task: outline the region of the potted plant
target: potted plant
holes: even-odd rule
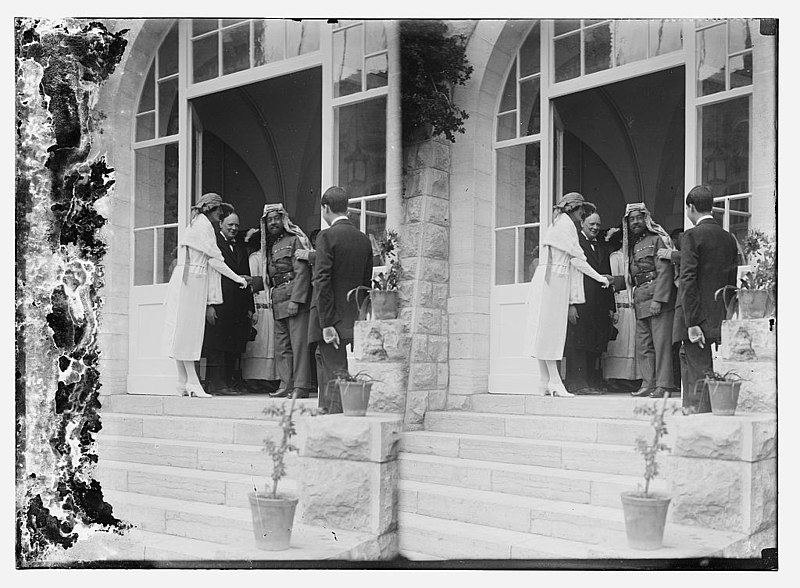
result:
[[[741,277],[739,287],[726,286],[715,292],[715,299],[721,292],[724,298],[729,291],[734,293],[730,300],[725,300],[727,315],[731,315],[731,306],[735,300],[738,304],[738,315],[740,319],[754,319],[765,318],[773,312],[776,289],[777,263],[777,255],[775,239],[766,235],[763,231],[755,229],[748,232],[743,241],[742,248],[748,264],[748,268]]]
[[[634,410],[635,414],[647,415],[651,417],[650,421],[653,431],[650,441],[641,435],[636,442],[636,450],[643,456],[645,464],[644,479],[644,489],[640,485],[638,490],[622,492],[621,496],[628,544],[632,549],[648,550],[659,549],[662,544],[667,513],[671,498],[667,495],[650,491],[650,483],[659,474],[657,457],[660,452],[671,450],[662,438],[668,433],[664,416],[666,412],[669,394],[665,394],[663,399],[650,402],[637,404]],[[669,410],[673,413],[680,411],[680,407],[674,406]]]
[[[336,372],[336,382],[340,393],[343,412],[346,416],[365,416],[369,402],[371,388],[374,382],[379,381],[374,379],[365,372],[361,371],[352,376],[347,370],[343,370]]]
[[[295,512],[298,501],[298,497],[285,494],[278,494],[278,484],[286,474],[285,460],[287,453],[299,449],[291,442],[296,433],[296,427],[294,418],[296,414],[305,414],[316,415],[316,410],[296,404],[298,388],[294,390],[287,409],[287,402],[271,404],[264,409],[264,414],[279,417],[279,426],[282,432],[281,439],[277,443],[270,439],[266,439],[264,448],[271,456],[273,463],[271,477],[272,483],[271,488],[260,492],[256,490],[249,495],[256,546],[260,549],[272,551],[289,549]]]
[[[358,291],[366,291],[368,295],[360,304],[356,298],[359,320],[365,320],[370,312],[372,320],[379,320],[396,319],[398,315],[398,302],[397,281],[402,268],[398,256],[398,237],[396,231],[386,230],[382,236],[378,244],[380,258],[385,269],[372,279],[372,287],[359,286],[348,292],[347,299],[358,295]],[[367,298],[369,302],[369,311],[366,305]]]
[[[712,414],[722,416],[734,416],[738,400],[739,393],[743,378],[733,371],[729,371],[724,374],[720,374],[710,370],[706,370],[704,379],[699,381],[695,384],[695,388],[701,384],[705,384],[706,388],[709,392],[709,397]]]

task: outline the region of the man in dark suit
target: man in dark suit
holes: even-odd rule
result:
[[[599,358],[606,349],[611,335],[612,316],[615,310],[614,292],[589,277],[583,276],[585,304],[570,305],[565,347],[566,369],[566,385],[569,391],[578,395],[591,394],[602,394],[602,379],[599,368]],[[597,239],[601,225],[600,215],[595,212],[586,217],[582,222],[579,241],[590,266],[602,275],[611,275],[608,247]]]
[[[223,303],[208,306],[206,312],[206,326],[203,345],[203,354],[206,358],[206,377],[209,393],[219,395],[236,395],[242,392],[241,374],[236,371],[240,369],[240,359],[248,340],[255,307],[251,288],[243,289],[223,275],[221,279]],[[239,219],[236,213],[232,212],[221,220],[216,242],[226,263],[233,271],[242,276],[250,276],[249,255],[245,244],[238,239]]]
[[[342,413],[341,400],[337,387],[331,383],[339,373],[348,369],[346,345],[353,342],[354,323],[357,317],[357,307],[354,300],[347,300],[347,293],[358,286],[367,286],[371,284],[373,264],[370,239],[351,223],[347,217],[348,198],[344,188],[331,187],[322,195],[321,202],[323,219],[331,227],[320,232],[316,240],[316,248],[313,269],[313,292],[310,313],[308,340],[310,344],[317,343],[316,356],[320,390],[319,395],[319,407],[330,413]]]
[[[683,406],[695,412],[710,412],[710,405],[704,385],[695,393],[695,383],[703,378],[706,371],[713,370],[711,342],[718,344],[721,334],[721,324],[726,312],[722,300],[715,300],[714,295],[719,288],[736,283],[738,259],[735,239],[716,222],[712,215],[713,195],[709,187],[700,185],[691,189],[686,198],[686,214],[695,226],[684,232],[681,239],[680,277],[672,340],[683,341],[680,352]]]

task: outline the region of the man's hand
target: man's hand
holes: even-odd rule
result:
[[[704,348],[705,340],[701,327],[697,326],[688,327],[688,335],[690,342],[698,344],[701,349]]]
[[[287,306],[287,310],[290,316],[296,316],[298,312],[299,307],[298,303],[297,303],[293,301],[289,301]]]
[[[299,249],[295,250],[294,255],[295,259],[299,260],[308,261],[310,252],[308,249]]]
[[[650,304],[650,312],[652,316],[656,316],[660,315],[662,307],[662,303],[654,300],[652,300]]]
[[[660,249],[657,253],[657,258],[663,260],[672,261],[671,257],[672,253],[676,249],[665,248]]]
[[[335,327],[324,327],[323,330],[323,338],[324,342],[328,344],[332,344],[335,349],[339,349],[340,340],[339,335]]]
[[[616,325],[619,323],[619,313],[617,312],[612,312],[611,316],[613,324]]]
[[[254,326],[258,324],[258,313],[251,313],[250,320],[251,320],[251,324]]]
[[[568,319],[570,324],[576,325],[578,320],[579,316],[576,305],[570,305],[568,312]]]
[[[214,326],[217,320],[217,316],[216,309],[212,306],[207,306],[206,311],[206,320],[210,325]]]

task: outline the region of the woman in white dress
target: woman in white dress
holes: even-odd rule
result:
[[[628,381],[641,380],[641,374],[636,361],[635,352],[635,336],[636,320],[634,310],[631,303],[630,286],[615,292],[616,311],[614,318],[614,324],[617,330],[617,337],[613,340],[609,341],[603,362],[603,372],[605,380],[623,380]],[[610,265],[613,276],[626,276],[626,259],[622,247],[622,227],[613,227],[607,231],[605,239],[612,251],[610,255]]]
[[[165,322],[164,343],[166,355],[176,360],[178,375],[177,394],[199,397],[211,397],[203,390],[197,375],[194,362],[200,359],[204,330],[206,305],[222,303],[221,275],[225,275],[243,288],[247,287],[247,281],[228,267],[218,247],[212,220],[218,222],[222,206],[228,206],[217,193],[206,193],[192,206],[190,223],[179,242],[178,262],[172,274],[168,287],[165,309]]]
[[[545,395],[562,396],[574,396],[566,390],[559,373],[557,361],[562,359],[571,304],[581,304],[585,302],[583,274],[608,287],[610,283],[608,279],[595,271],[588,263],[579,242],[578,232],[582,219],[596,208],[591,203],[585,202],[582,195],[574,191],[563,196],[554,208],[556,215],[553,222],[543,234],[539,262],[530,285],[527,302],[527,320],[525,353],[538,360],[540,387]]]

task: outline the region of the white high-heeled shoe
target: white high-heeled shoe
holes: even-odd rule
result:
[[[183,396],[187,395],[186,386],[185,382],[184,384],[180,384],[176,385],[176,392],[178,396]]]
[[[188,396],[202,398],[209,398],[214,397],[205,391],[200,384],[187,384],[184,393],[185,396]]]

